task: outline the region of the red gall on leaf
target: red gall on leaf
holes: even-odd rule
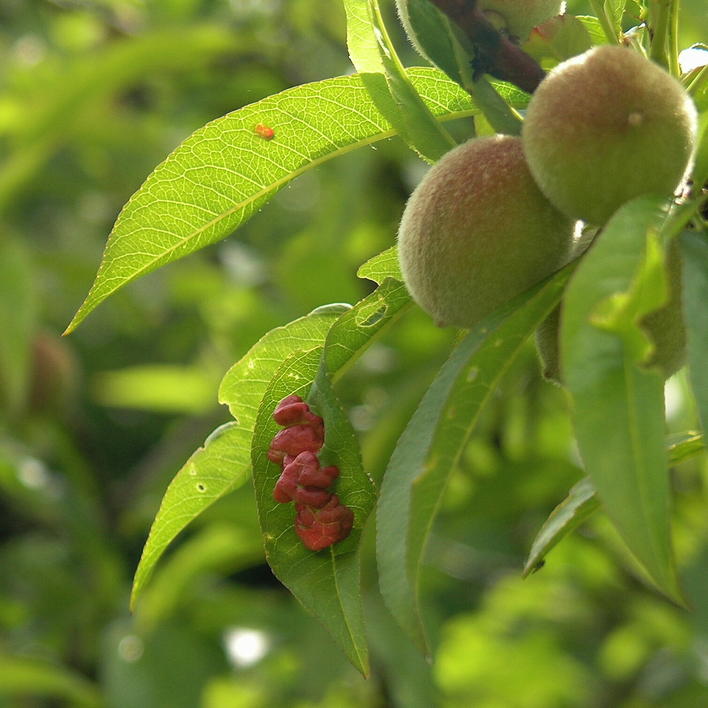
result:
[[[287,456],[295,457],[305,451],[315,453],[320,450],[324,442],[323,432],[308,425],[296,425],[280,431],[274,436],[267,454],[270,460],[277,463],[282,463]]]
[[[328,503],[323,507],[319,509],[300,504],[296,506],[297,512],[295,527],[296,532],[308,550],[319,551],[346,538],[352,530],[354,517],[352,510],[341,504],[336,495],[332,495]]]
[[[280,401],[273,415],[273,419],[280,425],[284,427],[289,427],[295,425],[311,425],[315,428],[324,432],[324,423],[321,417],[311,412],[308,404],[302,400],[299,396],[291,395]]]
[[[300,473],[301,467],[295,461],[285,467],[273,490],[273,498],[280,503],[294,502],[318,508],[325,506],[330,499],[331,495],[324,487],[306,486],[302,481]],[[297,459],[305,455],[309,455],[313,453],[302,453]],[[316,465],[318,459],[313,455]]]

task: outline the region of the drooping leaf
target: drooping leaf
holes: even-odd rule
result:
[[[379,112],[359,76],[347,76],[296,87],[224,116],[199,129],[158,166],[123,209],[111,233],[93,286],[66,331],[71,332],[96,306],[130,281],[228,236],[287,183],[310,168],[350,151],[391,137],[396,133],[388,120]],[[474,115],[477,111],[467,93],[436,70],[418,68],[407,70],[413,85],[435,117],[442,121]],[[524,106],[529,97],[507,85],[498,86],[512,105]],[[259,124],[273,129],[274,137],[266,141],[255,129]]]
[[[287,358],[271,381],[260,408],[253,440],[252,457],[256,499],[265,548],[266,558],[275,575],[286,586],[308,611],[320,619],[355,667],[365,675],[368,671],[368,656],[361,604],[360,575],[357,539],[362,523],[362,508],[355,508],[355,526],[349,539],[316,553],[305,548],[294,530],[295,511],[292,504],[277,504],[271,495],[281,470],[280,466],[270,461],[266,455],[271,439],[280,428],[272,421],[272,413],[279,401],[287,395],[296,394],[306,398],[318,370],[323,349],[321,347],[305,352],[298,352]],[[337,442],[349,443],[347,434],[342,435],[342,415],[331,417],[333,409],[325,411],[330,456],[340,451],[333,449]],[[353,451],[343,448],[344,456],[334,455],[341,466],[341,475],[351,483],[357,475],[351,465]],[[349,487],[340,500],[349,506],[352,491]]]
[[[333,305],[320,308],[309,315],[268,332],[224,375],[219,392],[219,402],[227,404],[236,421],[220,427],[207,439],[204,446],[195,452],[180,470],[168,487],[150,531],[134,578],[130,606],[134,607],[156,564],[170,543],[196,518],[219,499],[247,481],[251,468],[251,445],[257,412],[262,398],[271,379],[284,359],[294,351],[322,345],[327,331],[339,316],[349,306]]]
[[[217,428],[205,442],[204,446],[195,451],[171,482],[162,500],[145,545],[134,577],[131,595],[131,609],[135,606],[158,561],[168,546],[184,528],[225,494],[236,489],[247,481],[250,468],[250,431],[232,422]]]
[[[688,359],[690,379],[704,433],[708,430],[708,241],[705,233],[684,233],[682,237],[684,290],[683,303],[686,323]]]
[[[564,538],[594,513],[600,506],[595,487],[590,479],[585,477],[570,490],[567,497],[553,510],[537,534],[532,544],[523,572],[524,577],[538,569],[548,553]],[[702,436],[695,433],[689,433],[667,439],[667,450],[670,465],[675,465],[703,452],[705,448]]]
[[[447,16],[428,0],[396,0],[398,12],[409,39],[418,52],[426,59],[439,68],[460,85],[471,84],[471,75],[470,58],[463,46],[456,30]]]
[[[566,498],[551,513],[539,531],[534,540],[523,571],[524,578],[538,568],[546,556],[563,538],[580,525],[600,506],[594,485],[588,478],[584,478],[571,488]]]
[[[444,127],[438,122],[413,86],[395,50],[383,21],[377,0],[343,0],[347,16],[347,39],[353,43],[349,47],[350,56],[375,105],[388,120],[405,142],[425,160],[435,162],[456,144]]]
[[[566,383],[572,395],[576,433],[581,455],[605,509],[625,542],[660,589],[673,599],[681,601],[670,542],[670,495],[664,436],[663,376],[659,372],[640,366],[647,353],[648,337],[638,324],[641,317],[656,307],[666,286],[653,264],[657,238],[665,219],[664,202],[656,198],[642,197],[626,204],[613,216],[582,261],[567,290],[561,327],[561,349]]]
[[[445,485],[486,401],[530,335],[556,305],[572,269],[570,265],[551,278],[518,298],[501,311],[491,316],[474,328],[454,351],[432,384],[399,440],[384,477],[377,509],[377,556],[382,594],[392,614],[421,648],[425,648],[425,635],[418,607],[418,588],[421,558]]]
[[[338,641],[353,664],[364,673],[369,671],[359,595],[358,538],[376,500],[372,481],[363,469],[356,435],[334,392],[333,384],[384,329],[394,323],[410,304],[410,299],[402,284],[394,279],[385,279],[379,288],[339,317],[329,330],[322,346],[290,357],[273,378],[267,396],[263,398],[253,442],[254,485],[267,559],[276,576],[286,585],[308,610],[320,619]],[[272,437],[278,429],[270,418],[278,400],[292,393],[307,397],[314,410],[325,419],[325,445],[320,455],[323,464],[339,466],[340,475],[336,483],[336,494],[355,512],[355,527],[349,538],[320,553],[313,553],[303,547],[293,529],[294,513],[290,505],[276,504],[271,494],[281,469],[264,456]]]

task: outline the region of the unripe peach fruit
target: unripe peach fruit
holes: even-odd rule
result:
[[[670,196],[682,180],[691,160],[696,132],[696,110],[681,84],[657,65],[630,49],[607,45],[594,48],[557,66],[540,84],[529,105],[522,133],[524,150],[531,172],[543,192],[553,204],[567,215],[601,225],[624,203],[637,196],[652,193]]]
[[[449,152],[431,169],[412,194],[405,208],[398,235],[399,257],[404,280],[413,298],[440,325],[471,326],[566,263],[572,239],[573,222],[555,209],[538,189],[527,168],[519,139],[510,135],[472,139]]]
[[[480,0],[478,7],[488,16],[495,26],[504,28],[508,34],[516,37],[521,40],[527,39],[533,28],[560,13],[561,0]]]

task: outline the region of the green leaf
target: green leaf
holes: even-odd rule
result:
[[[286,325],[269,331],[225,374],[220,385],[218,397],[220,403],[228,405],[232,415],[242,427],[253,433],[256,419],[262,398],[269,383],[283,361],[295,351],[306,351],[322,346],[328,331],[341,315],[351,309],[351,305],[333,304],[319,308],[313,312]]]
[[[566,499],[553,510],[535,537],[522,574],[526,577],[540,567],[545,557],[562,539],[585,521],[600,505],[595,488],[590,479],[584,478],[571,488]]]
[[[358,277],[368,279],[380,284],[385,278],[390,277],[398,280],[403,281],[398,258],[397,247],[393,246],[381,253],[373,257],[360,266],[357,272]]]
[[[366,649],[359,597],[358,537],[375,503],[374,484],[362,468],[357,438],[333,390],[333,384],[372,342],[407,309],[411,301],[403,285],[396,280],[386,279],[379,288],[339,317],[329,330],[322,346],[291,355],[278,370],[261,405],[253,441],[253,463],[257,505],[265,544],[267,559],[276,576],[287,586],[306,608],[324,623],[356,667],[365,674],[368,670]],[[325,419],[326,433],[321,459],[327,464],[336,464],[341,471],[335,489],[342,501],[355,512],[355,527],[350,537],[325,552],[313,553],[303,547],[293,529],[294,513],[290,505],[275,504],[272,493],[281,468],[270,462],[265,455],[273,436],[279,429],[271,419],[274,408],[283,397],[292,393],[308,397],[315,411]]]
[[[17,413],[25,403],[29,373],[31,340],[34,332],[37,306],[33,281],[33,271],[29,252],[20,241],[3,234],[0,238],[0,322],[2,322],[2,346],[0,346],[0,402],[4,403],[4,408],[11,414]]]
[[[583,24],[589,35],[592,43],[595,46],[609,43],[609,41],[598,18],[591,16],[580,15],[576,18]]]
[[[251,432],[231,422],[216,429],[205,442],[204,446],[195,451],[176,475],[168,487],[152,525],[135,574],[131,594],[131,609],[135,608],[138,599],[150,577],[156,564],[168,546],[186,526],[224,495],[246,483],[250,469],[250,450]]]
[[[361,507],[362,496],[357,495],[352,503],[352,485],[358,475],[352,467],[352,455],[358,454],[348,446],[351,442],[346,432],[342,435],[343,414],[336,414],[332,420],[333,407],[325,411],[328,461],[333,457],[341,463],[341,478],[337,486],[343,502],[355,511],[355,526],[350,537],[342,542],[316,553],[305,548],[294,530],[295,511],[292,504],[278,504],[273,500],[272,492],[281,471],[280,466],[270,461],[266,455],[271,439],[279,429],[272,419],[272,413],[279,401],[287,395],[296,394],[306,398],[319,368],[323,347],[305,352],[297,352],[285,360],[272,380],[264,397],[258,416],[252,449],[253,475],[259,517],[264,538],[266,558],[275,575],[286,586],[308,611],[321,620],[355,667],[365,675],[368,671],[368,653],[363,624],[357,539],[366,509]],[[346,448],[335,448],[336,443],[344,443]]]
[[[622,20],[627,0],[604,0],[603,7],[604,14],[613,27],[617,36],[621,36],[622,30]]]
[[[347,40],[347,47],[350,58],[357,72],[362,73],[384,73],[384,67],[381,59],[379,43],[374,31],[369,0],[344,0],[344,7],[346,15]]]
[[[708,256],[708,241],[705,233],[687,233],[682,236],[684,292],[683,301],[687,333],[687,345],[690,380],[704,432],[708,432]]]
[[[181,531],[221,497],[240,486],[247,480],[251,469],[251,445],[257,412],[269,382],[283,360],[295,350],[322,345],[328,330],[348,305],[329,305],[266,334],[224,375],[219,392],[219,401],[227,405],[237,422],[228,423],[214,431],[203,447],[196,451],[179,471],[167,489],[145,545],[134,579],[130,607],[134,607],[156,564],[166,549]]]
[[[428,535],[447,481],[486,401],[531,334],[557,304],[573,266],[568,266],[548,280],[516,299],[501,311],[492,315],[471,331],[451,355],[432,384],[399,440],[384,477],[377,512],[377,553],[381,590],[388,607],[401,626],[412,636],[421,648],[425,648],[425,637],[418,606],[418,589],[421,560]]]
[[[79,708],[91,708],[103,705],[98,687],[81,676],[65,667],[42,660],[4,654],[0,654],[0,697],[19,697],[25,699],[43,697],[50,699],[63,699],[63,705],[70,705]],[[34,703],[23,701],[17,705],[31,705]]]
[[[124,285],[162,266],[224,238],[244,222],[288,182],[309,169],[352,150],[392,137],[396,132],[370,98],[360,76],[347,76],[296,87],[231,113],[204,126],[185,141],[152,173],[123,209],[110,235],[96,279],[87,297],[67,329],[71,331],[100,303]],[[476,111],[468,94],[438,71],[419,68],[408,71],[414,87],[421,95],[434,116],[442,121],[473,115]],[[260,123],[276,131],[272,140],[264,140],[255,130]],[[512,93],[516,102],[523,102],[523,93]]]
[[[347,370],[383,330],[400,316],[413,304],[404,284],[392,278],[386,278],[376,290],[339,318],[333,325],[327,335],[324,361],[327,373],[336,380]]]
[[[428,162],[434,162],[456,145],[455,141],[435,118],[413,86],[402,64],[388,35],[377,0],[344,0],[348,23],[347,37],[354,42],[349,48],[351,58],[362,80],[375,104],[409,146]]]
[[[296,87],[217,119],[198,130],[157,167],[123,209],[111,233],[94,284],[65,332],[70,333],[95,307],[126,284],[147,273],[228,236],[287,183],[309,169],[355,149],[392,137],[396,131],[371,100],[360,76],[348,76]],[[444,121],[476,115],[479,111],[465,91],[436,70],[413,68],[406,71],[413,85],[437,120]],[[494,84],[500,94],[515,108],[527,105],[529,96],[501,81]],[[259,137],[254,128],[261,123],[276,131],[271,141]]]
[[[428,0],[396,0],[399,15],[408,37],[420,55],[440,69],[462,86],[469,84],[472,80],[470,62],[471,58],[461,42],[457,31],[447,16]]]
[[[534,539],[523,573],[524,578],[539,568],[547,554],[565,537],[581,524],[601,506],[595,487],[590,479],[586,477],[571,488],[566,499],[553,510]],[[702,436],[695,433],[681,434],[677,439],[670,438],[667,444],[669,462],[672,466],[703,452],[705,448]]]
[[[653,258],[651,251],[665,219],[664,199],[642,197],[626,204],[611,219],[583,259],[567,290],[561,326],[561,350],[566,381],[573,400],[576,433],[582,458],[607,512],[623,539],[660,589],[673,599],[681,602],[670,542],[670,494],[664,436],[664,382],[661,373],[638,366],[644,355],[646,338],[638,323],[639,318],[654,306],[661,283],[656,281],[654,268],[644,268]],[[612,298],[622,312],[608,329],[606,305]]]

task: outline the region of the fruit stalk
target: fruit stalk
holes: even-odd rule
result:
[[[477,50],[476,68],[479,73],[487,73],[496,78],[512,83],[528,93],[532,93],[544,77],[545,73],[538,63],[507,37],[500,33],[477,6],[476,0],[472,2],[465,0],[433,0],[431,1],[459,27],[474,45]]]
[[[677,44],[677,23],[680,0],[651,0],[650,5],[650,23],[652,34],[650,53],[650,58],[667,69],[674,76],[679,76]]]

